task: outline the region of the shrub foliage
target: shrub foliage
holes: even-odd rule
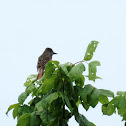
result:
[[[120,92],[122,91],[117,92],[117,96],[115,98],[113,92],[109,90],[101,89],[96,88],[90,84],[86,84],[85,79],[87,77],[90,81],[94,81],[101,78],[96,75],[97,70],[97,66],[101,66],[99,61],[91,61],[94,53],[99,42],[95,41],[91,41],[87,48],[85,55],[83,60],[78,62],[74,64],[69,62],[64,64],[60,64],[59,61],[49,61],[45,68],[45,73],[39,81],[36,79],[37,75],[30,75],[24,84],[26,88],[24,92],[19,95],[18,99],[18,103],[11,105],[10,106],[7,111],[6,114],[13,109],[13,119],[17,118],[17,126],[68,126],[68,122],[71,117],[74,116],[76,121],[78,122],[80,126],[96,126],[91,122],[83,115],[79,113],[78,108],[81,103],[83,107],[87,112],[90,107],[96,108],[94,107],[100,102],[102,105],[102,110],[103,114],[109,116],[118,111],[118,114],[124,118],[121,120],[126,120],[126,92]],[[28,103],[24,103],[29,95],[32,95],[31,99]],[[89,75],[84,75],[86,70],[87,70]],[[88,64],[88,68],[86,69],[85,65]],[[109,100],[108,97],[111,97],[112,100]]]

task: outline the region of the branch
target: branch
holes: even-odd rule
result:
[[[81,61],[79,61],[73,64],[73,66],[78,63],[83,62],[88,63],[86,64],[90,64],[84,60]]]

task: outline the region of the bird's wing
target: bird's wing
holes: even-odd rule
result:
[[[43,71],[45,69],[45,65],[49,62],[48,61],[52,60],[52,56],[48,55],[45,56],[41,55],[38,59],[37,68],[38,73],[39,71],[40,70],[38,69],[43,68]]]

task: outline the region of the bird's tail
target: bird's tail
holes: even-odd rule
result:
[[[44,73],[44,70],[41,68],[40,67],[39,72],[37,78],[38,81],[43,75]]]

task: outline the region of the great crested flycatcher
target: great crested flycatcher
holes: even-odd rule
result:
[[[48,61],[52,60],[53,53],[54,54],[58,54],[54,52],[53,51],[51,48],[46,48],[42,55],[40,56],[39,56],[37,64],[37,69],[38,73],[37,80],[41,78],[43,76],[45,67],[48,62]]]

